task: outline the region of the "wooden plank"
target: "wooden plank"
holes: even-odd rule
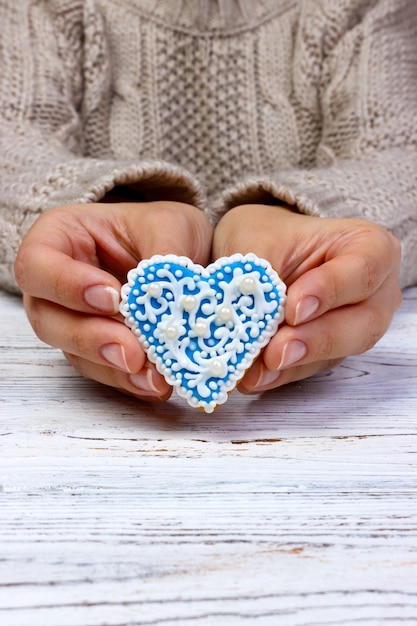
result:
[[[350,359],[330,373],[252,399],[235,393],[225,406],[213,415],[197,413],[178,400],[149,407],[79,377],[66,363],[59,352],[39,343],[28,326],[19,299],[0,294],[0,625],[5,626],[66,626],[160,624],[243,624],[296,626],[417,623],[417,289],[410,289],[388,333],[370,353]]]

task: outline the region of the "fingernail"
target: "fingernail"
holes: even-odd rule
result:
[[[289,340],[284,346],[281,361],[277,369],[282,369],[287,368],[293,365],[303,358],[307,353],[307,348],[303,341],[297,340]]]
[[[99,285],[94,285],[86,289],[84,293],[84,298],[87,304],[103,312],[114,314],[118,312],[119,308],[119,302],[120,300],[118,292],[113,288],[109,286]]]
[[[311,296],[306,296],[296,305],[295,318],[295,325],[303,323],[307,321],[318,309],[320,305],[318,298]]]
[[[260,368],[260,375],[256,385],[255,390],[259,388],[260,392],[263,388],[268,387],[273,384],[277,382],[281,374],[281,371],[273,371],[269,370],[262,365]]]
[[[257,364],[253,367],[257,367],[257,371],[252,369],[239,386],[239,388],[243,393],[254,393],[264,390],[263,388],[276,382],[280,376],[280,372],[268,370],[262,363]]]
[[[144,367],[139,373],[133,374],[129,377],[131,384],[138,388],[141,392],[155,394],[159,395],[167,390],[165,388],[159,387],[154,379],[159,375],[155,372],[149,367]]]
[[[101,349],[101,354],[107,362],[119,369],[126,372],[131,372],[126,360],[126,356],[124,346],[116,343],[103,345]]]

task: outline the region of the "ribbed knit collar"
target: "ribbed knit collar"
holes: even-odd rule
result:
[[[250,29],[267,19],[288,10],[292,6],[298,4],[298,0],[128,0],[129,4],[147,17],[155,19],[171,27],[200,32],[230,32]]]

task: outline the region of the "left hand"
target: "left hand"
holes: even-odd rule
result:
[[[366,220],[312,217],[292,212],[285,207],[264,205],[243,205],[230,210],[221,220],[215,230],[212,255],[214,259],[238,252],[243,254],[250,252],[268,260],[287,286],[286,321],[245,375],[238,387],[243,393],[259,393],[312,375],[332,367],[348,356],[361,353],[371,348],[385,333],[402,298],[398,280],[401,253],[399,241],[383,228]]]
[[[212,228],[205,214],[197,208],[187,204],[171,201],[158,202],[96,203],[64,206],[48,210],[38,218],[22,242],[15,263],[16,279],[23,293],[26,312],[36,334],[42,341],[63,351],[67,359],[79,373],[88,378],[115,388],[145,401],[164,401],[170,396],[172,389],[146,356],[136,337],[126,325],[119,311],[119,296],[122,282],[126,282],[126,273],[142,259],[157,254],[173,253],[190,257],[195,263],[206,264],[209,258],[212,239]]]

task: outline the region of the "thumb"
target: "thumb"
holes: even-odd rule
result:
[[[160,201],[141,205],[134,218],[134,228],[131,236],[138,258],[149,258],[156,254],[164,255],[171,254],[187,256],[196,263],[206,266],[210,257],[213,229],[206,215],[199,209],[190,205],[177,202]]]

